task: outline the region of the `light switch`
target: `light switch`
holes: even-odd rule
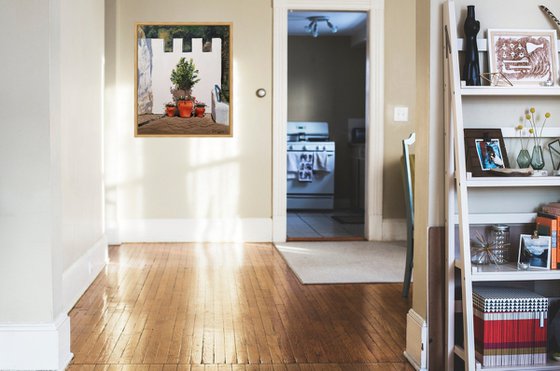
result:
[[[394,121],[397,122],[407,122],[408,120],[408,107],[398,106],[394,108]]]

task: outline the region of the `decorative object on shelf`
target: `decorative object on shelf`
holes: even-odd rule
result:
[[[521,145],[521,149],[516,159],[516,161],[520,169],[529,168],[531,161],[531,156],[527,148],[527,142],[522,139],[525,137],[526,132],[525,128],[521,123],[514,128],[519,135]]]
[[[531,168],[517,169],[505,168],[503,169],[491,169],[490,171],[493,175],[507,177],[525,177],[530,176],[534,174],[534,170]],[[529,159],[530,161],[530,156]]]
[[[540,9],[554,22],[559,29],[560,29],[560,21],[546,6],[542,5],[539,5]]]
[[[135,24],[136,36],[135,40],[135,136],[140,137],[148,136],[183,137],[191,136],[228,137],[232,136],[232,103],[233,51],[232,22],[194,23],[167,23],[147,22]],[[200,119],[196,119],[198,125],[193,124],[194,102],[180,97],[195,97],[204,102],[212,103],[213,112],[219,110],[220,116],[204,114],[204,125],[200,124]],[[219,108],[214,103],[214,89],[216,85],[221,87]],[[177,106],[174,116],[165,104],[172,100]]]
[[[554,175],[560,175],[560,139],[556,139],[551,142],[547,145],[551,158],[551,163],[552,161]]]
[[[541,145],[535,145],[533,148],[531,158],[531,167],[535,170],[542,170],[545,166],[543,150]]]
[[[547,112],[544,116],[545,117],[539,129],[538,123],[536,121],[535,115],[536,109],[533,107],[531,107],[525,117],[530,125],[529,133],[533,136],[535,144],[532,151],[531,160],[531,167],[535,170],[541,170],[544,168],[545,164],[543,151],[541,143],[543,130],[546,123],[551,114]]]
[[[479,56],[477,42],[477,35],[480,30],[480,22],[475,19],[475,6],[470,4],[467,8],[467,16],[464,24],[465,40],[466,45],[465,52],[465,61],[464,63],[462,80],[465,81],[467,86],[481,86],[480,73]]]
[[[510,226],[502,224],[496,225],[491,225],[490,238],[494,243],[493,253],[494,253],[496,264],[502,264],[507,263],[510,259]]]
[[[489,64],[490,72],[502,73],[515,85],[554,86],[558,80],[558,66],[557,35],[556,30],[507,30],[489,29],[488,33],[489,55]]]
[[[472,173],[473,177],[488,176],[494,176],[492,169],[500,169],[509,168],[509,162],[502,134],[501,129],[465,129],[464,132],[467,171]]]
[[[497,256],[495,251],[496,245],[495,241],[488,240],[486,236],[481,234],[482,233],[477,232],[475,238],[471,240],[471,263],[478,265],[486,265],[492,263],[496,265],[500,264]]]
[[[551,249],[551,236],[539,236],[536,230],[533,235],[521,234],[520,238],[518,260],[518,264],[523,263],[529,264],[530,268],[539,269],[550,269],[551,259],[550,249]]]
[[[507,86],[511,87],[514,86],[513,84],[503,73],[499,72],[486,72],[480,74],[481,79],[482,79],[488,82],[490,86],[494,86],[499,87]]]

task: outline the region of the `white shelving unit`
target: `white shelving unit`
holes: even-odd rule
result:
[[[550,361],[545,365],[531,367],[483,368],[475,358],[472,288],[474,283],[492,282],[510,284],[517,282],[521,284],[529,282],[533,284],[540,282],[560,281],[560,270],[535,270],[519,271],[514,263],[500,266],[472,267],[470,261],[470,230],[472,225],[487,225],[499,223],[516,224],[533,223],[536,216],[535,211],[481,213],[469,211],[469,194],[473,192],[489,192],[493,190],[511,189],[550,190],[554,193],[560,189],[560,177],[500,177],[474,178],[467,175],[465,155],[463,111],[464,107],[463,103],[472,97],[489,97],[488,99],[506,99],[517,96],[538,97],[560,97],[560,87],[491,87],[487,86],[471,87],[462,86],[460,79],[459,52],[463,49],[464,41],[458,38],[454,0],[448,0],[444,6],[445,69],[444,74],[445,87],[446,147],[446,212],[447,278],[447,370],[453,370],[456,356],[464,361],[465,370],[471,371],[484,369],[499,370],[560,370],[560,362]],[[458,284],[461,288],[461,309],[463,316],[463,346],[455,344],[455,291]],[[478,39],[479,51],[487,51],[487,41]],[[558,136],[558,128],[547,129],[547,136],[553,137]],[[456,271],[460,272],[460,282],[455,282]],[[459,240],[459,248],[457,253],[456,244]],[[511,136],[513,128],[506,133]],[[505,203],[516,201],[504,199]],[[536,199],[535,206],[539,205]]]

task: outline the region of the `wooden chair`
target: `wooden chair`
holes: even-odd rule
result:
[[[410,148],[415,142],[415,133],[412,133],[409,138],[402,141],[403,150],[402,167],[405,200],[405,204],[407,224],[407,246],[405,268],[402,297],[407,297],[409,293],[413,267],[414,223],[414,155],[410,153]]]

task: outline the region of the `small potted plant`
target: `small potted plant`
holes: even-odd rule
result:
[[[165,105],[166,109],[166,114],[168,117],[172,117],[175,116],[176,112],[176,107],[175,103],[171,102],[170,102]]]
[[[195,107],[195,116],[198,117],[204,117],[206,104],[203,102],[196,102]]]
[[[194,104],[192,97],[188,96],[187,97],[183,96],[182,96],[178,98],[177,103],[177,107],[179,111],[179,116],[183,118],[188,118],[192,116],[192,115]]]

